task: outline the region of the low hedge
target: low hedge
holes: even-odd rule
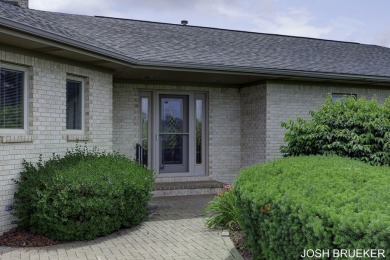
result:
[[[34,233],[42,234],[52,239],[61,240],[89,240],[109,234],[123,227],[131,227],[141,222],[147,215],[147,205],[151,198],[151,190],[154,180],[152,172],[130,161],[120,154],[108,154],[77,148],[76,150],[70,151],[62,158],[55,156],[45,163],[40,162],[36,165],[24,161],[24,169],[19,180],[17,180],[18,190],[15,194],[14,215],[18,218],[15,222],[18,226],[25,228]]]
[[[380,249],[387,250],[385,255],[390,255],[390,167],[384,167],[372,166],[355,160],[333,156],[309,156],[305,157],[291,157],[244,169],[240,174],[234,189],[239,207],[240,223],[248,239],[248,245],[253,254],[255,259],[296,259],[304,253],[304,249],[323,249],[327,250],[348,249]]]

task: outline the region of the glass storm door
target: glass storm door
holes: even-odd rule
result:
[[[206,175],[207,161],[207,97],[205,93],[196,93],[192,92],[186,93],[179,92],[175,93],[169,93],[161,91],[145,91],[140,93],[140,140],[137,147],[141,147],[142,153],[137,150],[137,155],[145,165],[157,172],[160,177],[193,176],[202,176]]]
[[[159,173],[163,174],[166,173],[184,173],[189,172],[189,96],[185,95],[171,95],[159,94],[159,114],[158,133]]]

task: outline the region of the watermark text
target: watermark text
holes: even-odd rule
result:
[[[384,249],[305,249],[300,257],[305,258],[386,258]]]

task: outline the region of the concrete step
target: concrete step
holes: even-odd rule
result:
[[[174,182],[156,182],[152,192],[154,197],[171,196],[197,195],[210,194],[216,194],[222,191],[224,186],[224,183],[212,180],[208,180],[204,181],[196,181]]]

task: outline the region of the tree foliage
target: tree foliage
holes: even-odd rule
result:
[[[375,165],[390,165],[390,97],[386,100],[384,104],[379,104],[375,98],[369,101],[363,98],[357,99],[353,97],[344,98],[334,102],[329,96],[323,105],[319,107],[319,111],[310,111],[311,119],[307,120],[298,117],[295,121],[290,119],[286,122],[282,122],[282,127],[287,129],[284,139],[288,144],[281,147],[281,151],[285,156],[333,154],[357,159]]]

